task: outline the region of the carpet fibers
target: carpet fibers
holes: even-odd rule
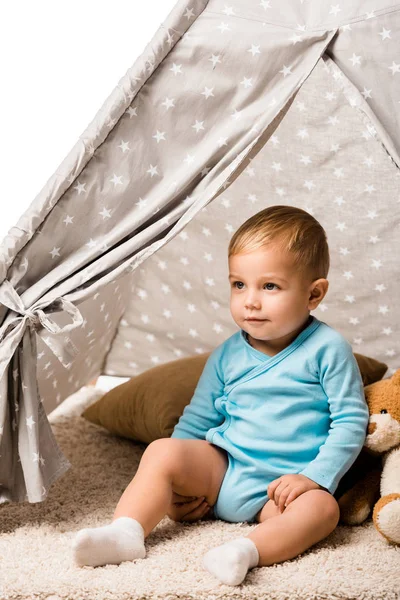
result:
[[[222,598],[264,600],[400,600],[400,548],[387,543],[375,530],[370,519],[359,527],[338,526],[330,536],[294,559],[278,564],[251,570],[241,585],[233,587],[221,584],[201,566],[201,557],[211,548],[250,532],[256,525],[207,520],[189,524],[175,523],[165,516],[146,540],[147,558],[103,567],[75,567],[70,544],[80,528],[99,526],[110,522],[119,497],[135,473],[146,445],[111,436],[107,431],[88,422],[80,416],[85,407],[96,399],[93,388],[84,387],[66,400],[49,418],[59,445],[72,465],[71,469],[53,485],[45,503],[0,504],[0,600],[42,599],[47,600],[158,600],[218,600]]]

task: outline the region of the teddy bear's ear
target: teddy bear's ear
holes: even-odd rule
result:
[[[398,369],[393,375],[391,379],[393,384],[396,385],[400,386],[400,369]]]

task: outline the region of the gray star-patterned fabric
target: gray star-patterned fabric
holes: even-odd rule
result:
[[[236,330],[228,307],[227,248],[231,235],[244,220],[268,205],[285,204],[301,207],[315,216],[327,231],[331,254],[330,289],[315,315],[340,331],[357,351],[387,362],[389,377],[398,366],[400,316],[395,303],[400,291],[398,260],[400,241],[400,5],[388,0],[327,1],[297,0],[179,0],[142,53],[115,88],[63,162],[5,238],[0,249],[0,501],[43,502],[52,483],[70,467],[55,440],[46,415],[66,397],[100,374],[133,376],[157,364],[213,349]]]

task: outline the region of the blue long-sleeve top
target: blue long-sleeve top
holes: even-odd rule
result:
[[[285,474],[303,474],[333,494],[343,476],[355,461],[363,446],[366,437],[369,415],[361,375],[350,344],[340,333],[314,316],[310,316],[310,322],[290,345],[272,357],[252,347],[244,330],[238,331],[213,350],[208,358],[193,395],[173,431],[171,438],[206,440],[224,449],[243,464],[251,465],[265,479],[266,487],[275,479]]]

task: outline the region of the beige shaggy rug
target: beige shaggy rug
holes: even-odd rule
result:
[[[145,559],[102,567],[76,567],[72,560],[71,543],[77,530],[87,526],[99,526],[110,522],[117,501],[138,467],[145,445],[112,436],[104,429],[89,423],[79,416],[85,407],[99,397],[99,391],[86,386],[66,400],[49,418],[61,449],[72,464],[72,468],[52,486],[48,499],[44,503],[0,504],[0,599],[93,600],[157,600],[194,599],[215,600],[225,598],[263,600],[400,600],[400,548],[388,544],[374,529],[370,519],[360,527],[339,526],[330,536],[295,559],[271,566],[252,569],[241,585],[233,587],[221,584],[201,567],[201,557],[211,548],[251,531],[256,525],[235,524],[212,520],[188,524],[176,523],[165,517],[146,540],[147,555]]]

